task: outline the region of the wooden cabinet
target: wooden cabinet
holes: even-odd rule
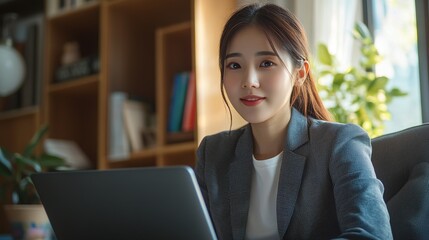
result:
[[[75,141],[90,159],[94,168],[102,169],[126,167],[175,165],[182,164],[195,165],[195,150],[203,136],[229,128],[229,117],[220,94],[220,76],[218,65],[218,45],[222,28],[226,20],[235,8],[235,0],[160,0],[156,1],[126,0],[104,0],[47,18],[45,55],[46,59],[43,115],[40,122],[45,122],[50,126],[49,137]],[[136,96],[152,103],[157,125],[155,132],[157,145],[132,152],[127,158],[113,161],[109,158],[109,99],[111,94],[118,91],[124,92],[129,96]],[[166,129],[174,75],[182,71],[193,71],[196,77],[197,110],[195,131],[189,140],[173,143],[168,140],[170,136]],[[55,71],[60,67],[63,48],[64,44],[71,41],[78,42],[82,56],[98,55],[100,60],[100,71],[92,75],[59,83],[55,82]]]

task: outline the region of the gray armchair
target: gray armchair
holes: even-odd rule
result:
[[[384,199],[387,205],[389,211],[394,239],[429,239],[429,124],[424,124],[397,132],[381,136],[372,140],[372,145],[373,149],[372,160],[377,176],[383,183],[385,188]]]

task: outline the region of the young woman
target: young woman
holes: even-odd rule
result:
[[[329,122],[329,114],[320,100],[310,68],[307,41],[303,28],[295,17],[290,12],[275,5],[249,5],[235,12],[226,24],[220,42],[221,95],[225,98],[224,90],[234,108],[249,124],[237,130],[228,131],[205,137],[199,146],[197,165],[195,171],[219,239],[326,239],[330,238],[355,239],[392,239],[388,212],[383,199],[383,186],[376,177],[370,160],[371,148],[369,136],[357,125]]]

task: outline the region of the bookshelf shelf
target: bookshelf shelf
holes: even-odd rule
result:
[[[97,75],[93,75],[85,77],[78,79],[70,80],[65,82],[52,84],[48,88],[48,92],[52,93],[56,93],[64,91],[74,91],[72,90],[80,91],[81,89],[90,87],[95,84],[99,83],[99,76]]]
[[[12,110],[4,112],[0,112],[0,121],[13,119],[16,118],[25,117],[37,114],[39,113],[39,107],[34,106],[32,107],[28,107],[17,109]]]

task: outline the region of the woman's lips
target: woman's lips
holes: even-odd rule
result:
[[[240,100],[244,105],[249,106],[255,106],[259,104],[260,103],[265,100],[265,97],[261,97],[252,95],[247,96],[242,98],[240,98]]]

